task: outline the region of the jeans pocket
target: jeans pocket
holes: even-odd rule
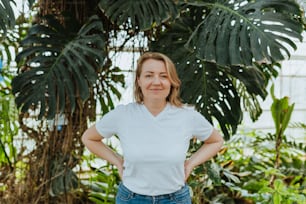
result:
[[[132,199],[134,195],[134,193],[129,190],[121,183],[120,182],[116,197],[116,204],[118,203],[119,204],[122,202],[126,202]]]

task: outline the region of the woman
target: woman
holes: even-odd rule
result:
[[[134,88],[134,95],[136,102],[125,105],[120,105],[108,113],[99,121],[93,126],[86,130],[82,137],[82,141],[88,149],[99,157],[109,162],[117,167],[122,181],[119,186],[116,198],[116,204],[150,204],[154,203],[165,204],[188,204],[192,202],[189,193],[189,188],[186,182],[194,167],[203,163],[217,154],[223,144],[223,139],[219,133],[201,114],[190,108],[184,107],[179,96],[180,81],[173,63],[168,57],[163,54],[154,52],[147,52],[138,59]],[[115,134],[119,137],[123,153],[123,157],[117,154],[102,142],[101,139],[110,137]],[[186,161],[186,155],[190,140],[194,137],[204,142],[203,146],[189,158]]]

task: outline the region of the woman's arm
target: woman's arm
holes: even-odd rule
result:
[[[185,161],[185,181],[186,181],[195,167],[207,161],[211,158],[215,156],[221,148],[223,144],[224,141],[222,137],[217,130],[214,129],[212,133],[209,137],[204,143],[201,147],[201,148],[196,151],[189,159]]]
[[[103,137],[98,133],[95,126],[92,126],[86,130],[82,136],[82,140],[83,144],[87,147],[89,151],[101,158],[109,162],[117,167],[119,172],[120,177],[122,178],[123,166],[123,158],[102,142]]]

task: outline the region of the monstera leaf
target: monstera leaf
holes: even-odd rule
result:
[[[201,112],[209,121],[213,122],[213,118],[216,118],[226,138],[229,138],[231,134],[235,132],[242,118],[242,111],[240,105],[240,97],[237,92],[230,76],[227,75],[230,70],[218,68],[216,64],[206,62],[198,58],[194,53],[188,51],[184,46],[188,40],[192,31],[196,27],[196,23],[194,15],[203,15],[193,10],[191,16],[186,17],[182,17],[172,25],[170,29],[161,34],[158,41],[150,43],[150,50],[157,51],[167,54],[175,63],[182,82],[181,93],[181,97],[185,103],[194,104],[197,110]],[[262,84],[252,84],[261,88]]]
[[[176,64],[182,83],[181,96],[184,102],[194,104],[199,111],[211,121],[216,118],[224,134],[227,139],[235,132],[242,119],[242,105],[244,109],[248,110],[253,121],[257,119],[262,111],[258,101],[258,97],[265,99],[267,93],[266,89],[267,83],[272,77],[276,77],[278,73],[277,63],[252,62],[251,65],[247,64],[236,65],[232,64],[224,65],[216,63],[216,60],[206,59],[201,58],[198,54],[197,49],[207,49],[209,45],[200,45],[201,42],[194,46],[196,49],[188,49],[188,45],[194,40],[193,34],[197,31],[206,15],[210,12],[201,8],[192,6],[177,20],[161,33],[156,41],[150,42],[150,50],[163,52],[169,56]],[[221,47],[215,48],[223,51],[221,53],[215,52],[216,56],[226,58],[233,53]],[[207,28],[208,32],[215,27],[213,23]],[[273,42],[273,39],[267,39],[268,42]],[[213,47],[209,48],[214,54]]]
[[[1,0],[0,3],[0,31],[2,30],[5,36],[8,27],[13,27],[13,26],[15,23],[15,16],[12,8],[10,4],[11,3],[15,3],[14,1],[10,0]]]
[[[16,60],[19,64],[21,73],[12,80],[13,93],[16,95],[16,103],[23,113],[32,108],[38,108],[40,113],[38,117],[46,116],[53,119],[56,113],[63,112],[68,103],[72,112],[75,108],[77,99],[85,100],[90,96],[89,87],[97,81],[97,73],[104,63],[105,55],[103,51],[105,48],[105,41],[103,38],[103,29],[102,22],[96,17],[92,17],[87,24],[81,27],[78,32],[67,30],[56,20],[49,15],[44,22],[33,26],[29,31],[27,36],[21,43],[23,50],[18,55]]]
[[[126,25],[133,28],[135,30],[147,30],[151,28],[153,24],[158,25],[167,20],[171,18],[175,18],[178,14],[178,11],[174,1],[170,0],[101,0],[99,4],[100,9],[105,13],[112,22],[118,25]]]
[[[196,52],[198,57],[206,61],[216,62],[217,64],[224,65],[252,66],[254,61],[259,61],[269,63],[281,60],[290,55],[290,51],[289,47],[296,49],[296,46],[292,39],[297,39],[302,40],[301,32],[303,31],[302,20],[302,13],[298,4],[293,0],[260,0],[254,1],[236,0],[234,1],[222,0],[216,1],[200,1],[196,3],[187,3],[187,4],[198,7],[206,12],[204,17],[192,34],[186,46],[192,51]]]
[[[226,139],[228,139],[236,130],[242,119],[242,113],[240,97],[233,82],[233,77],[227,73],[231,70],[216,66],[216,64],[203,61],[197,58],[195,54],[190,52],[182,47],[175,48],[175,46],[184,44],[181,37],[186,37],[189,36],[183,34],[175,38],[177,31],[183,29],[190,30],[185,26],[175,25],[176,29],[169,32],[160,38],[160,41],[151,44],[150,50],[166,53],[176,64],[177,69],[182,82],[181,91],[181,97],[185,103],[194,104],[196,109],[202,113],[209,121],[213,122],[213,118],[217,119],[218,122]],[[251,85],[258,88],[262,86],[261,80],[259,84],[255,84]],[[162,46],[166,40],[168,42],[167,46]],[[239,76],[239,72],[235,74]],[[176,49],[176,52],[171,51]]]

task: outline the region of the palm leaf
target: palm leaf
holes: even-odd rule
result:
[[[99,7],[112,22],[118,25],[126,25],[136,30],[147,30],[153,27],[153,23],[154,24],[158,25],[167,20],[171,18],[175,18],[178,14],[178,11],[174,1],[168,0],[100,0]]]
[[[206,12],[205,18],[200,22],[194,31],[186,45],[191,51],[195,51],[199,58],[208,61],[215,62],[221,65],[235,65],[244,66],[242,65],[252,66],[254,61],[271,63],[276,61],[283,60],[286,56],[290,56],[290,47],[296,50],[296,46],[292,39],[297,39],[302,40],[301,33],[303,29],[301,18],[302,13],[298,4],[292,0],[262,0],[247,2],[243,0],[231,1],[222,0],[218,1],[191,3],[187,4],[198,7]]]
[[[15,24],[15,16],[13,10],[11,6],[11,3],[15,4],[16,3],[12,0],[1,0],[0,3],[0,31],[2,30],[4,34],[4,36],[6,35],[7,31],[8,28],[12,28]]]
[[[68,103],[72,112],[75,108],[76,102],[79,98],[84,102],[89,96],[89,86],[93,85],[97,79],[97,71],[103,66],[105,54],[103,52],[104,48],[103,29],[102,24],[97,17],[92,17],[87,24],[82,27],[77,34],[65,29],[62,25],[51,16],[46,17],[47,24],[38,24],[30,28],[28,36],[20,43],[24,49],[17,55],[16,60],[20,65],[27,68],[12,80],[12,84],[17,106],[24,112],[33,107],[39,108],[40,112],[39,117],[45,116],[47,111],[47,118],[54,118],[56,113],[63,111]]]

